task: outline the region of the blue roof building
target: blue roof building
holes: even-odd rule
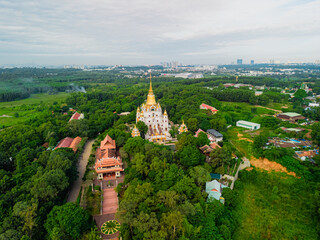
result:
[[[229,187],[227,186],[222,184],[216,180],[214,180],[210,182],[206,182],[206,192],[209,194],[208,197],[207,201],[213,201],[211,200],[215,199],[219,201],[224,204],[224,198],[222,196],[222,192],[223,188]]]

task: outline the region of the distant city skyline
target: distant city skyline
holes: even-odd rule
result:
[[[173,0],[152,1],[140,0],[134,1],[124,0],[120,1],[112,0],[73,1],[25,0],[0,0],[0,65],[50,65],[54,66],[73,65],[144,65],[149,64],[158,65],[162,62],[177,62],[185,64],[227,64],[236,63],[237,59],[243,59],[243,64],[250,64],[254,58],[254,64],[265,62],[317,62],[320,58],[320,4],[320,0],[263,0],[259,1],[249,0],[238,1],[206,0],[199,2],[188,0]]]

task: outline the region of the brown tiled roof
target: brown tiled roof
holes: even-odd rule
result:
[[[214,149],[217,148],[221,148],[221,146],[214,142],[210,144],[210,147]]]
[[[81,139],[78,135],[78,137],[74,138],[72,142],[69,147],[72,148],[75,153],[77,150],[77,145],[81,142],[82,138]]]
[[[119,157],[117,158],[104,158],[99,160],[98,158],[95,164],[95,168],[97,169],[99,167],[110,167],[115,166],[117,165],[122,166],[123,164],[120,158]]]
[[[55,149],[62,148],[68,148],[71,144],[73,140],[73,138],[67,137],[63,139],[58,143],[58,144]]]
[[[59,143],[55,148],[55,149],[62,148],[72,148],[75,153],[77,150],[77,145],[81,142],[82,138],[78,137],[74,138],[74,139],[69,137],[65,137],[67,138],[62,139]]]
[[[116,145],[115,140],[113,140],[108,134],[103,141],[101,141],[100,147],[103,151],[103,149],[116,148]]]

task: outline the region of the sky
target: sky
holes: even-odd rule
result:
[[[320,0],[176,0],[27,0],[0,0],[0,65],[16,64],[26,65],[30,64],[45,65],[110,65],[121,64],[125,65],[158,64],[162,62],[178,61],[184,64],[230,64],[240,58],[247,64],[252,58],[256,62],[266,62],[270,60],[277,60],[283,62],[313,62],[320,59]]]

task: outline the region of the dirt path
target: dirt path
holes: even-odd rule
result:
[[[312,138],[311,135],[312,130],[310,129],[308,129],[308,131],[305,135],[306,138],[310,138],[311,139]]]
[[[92,146],[94,142],[94,140],[91,140],[87,142],[84,148],[84,150],[80,157],[77,165],[77,169],[79,173],[78,178],[73,184],[72,189],[70,190],[67,202],[76,202],[81,186],[82,182],[82,179],[84,175],[88,161],[90,154],[91,154]]]
[[[258,105],[253,105],[256,107],[264,108],[270,110],[280,113],[282,113],[282,111],[280,110],[278,110],[266,107]]]
[[[264,170],[269,171],[284,172],[295,177],[296,177],[296,173],[292,172],[289,172],[286,167],[285,167],[278,163],[267,160],[269,159],[263,158],[257,159],[253,157],[251,157],[250,161],[251,165]]]
[[[241,137],[244,135],[239,133],[238,133],[238,138],[239,140],[243,140],[253,143],[254,141],[250,139]]]

